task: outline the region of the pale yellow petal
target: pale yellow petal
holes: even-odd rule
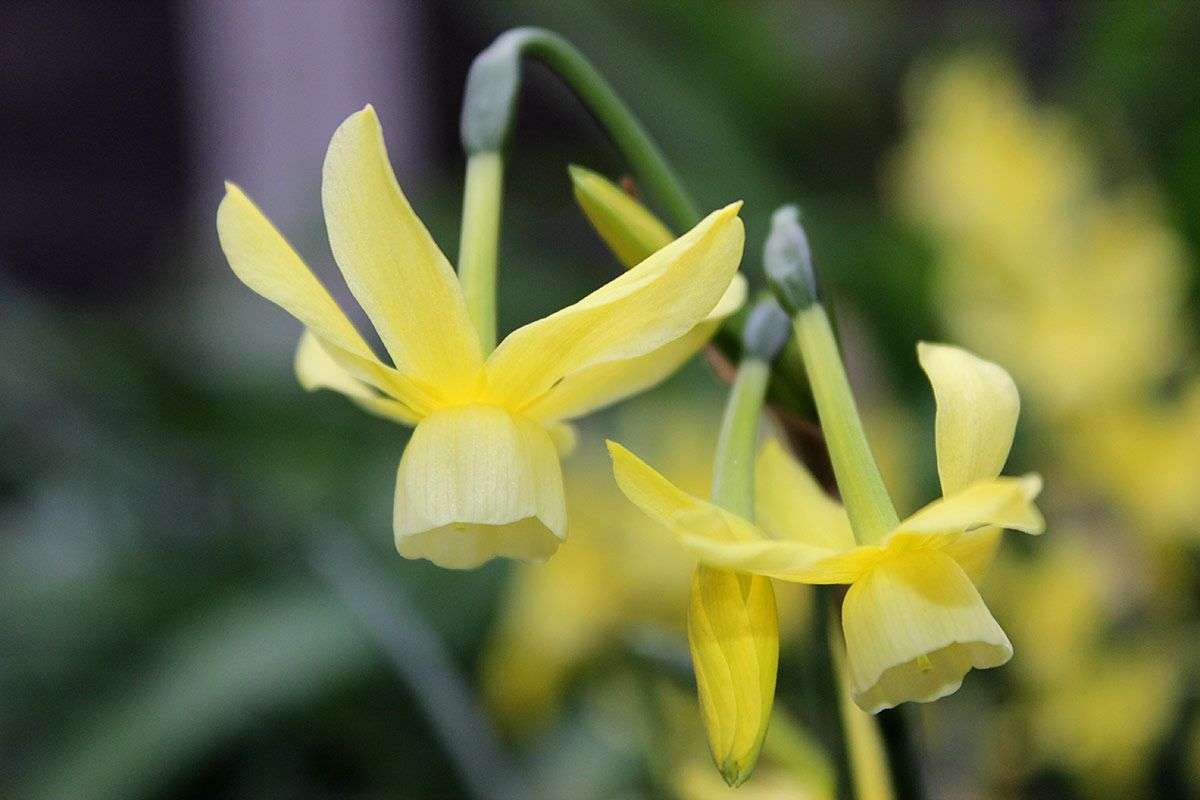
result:
[[[1044,520],[1033,502],[1041,490],[1042,482],[1039,476],[1033,473],[1020,477],[1005,477],[980,480],[962,490],[933,502],[901,522],[897,528],[884,542],[889,545],[899,544],[899,538],[926,535],[957,534],[976,530],[989,526],[996,526],[1038,535],[1045,530]]]
[[[240,188],[231,183],[226,183],[226,194],[219,207],[217,217],[219,239],[232,269],[239,279],[255,292],[289,312],[320,340],[329,356],[353,376],[400,400],[417,411],[423,411],[429,404],[429,393],[415,382],[379,360],[330,295],[280,233]]]
[[[1012,645],[981,599],[974,585],[953,559],[937,551],[922,551],[883,561],[849,588],[843,606],[843,625],[855,702],[870,714],[908,701],[929,702],[956,691],[969,669],[996,667],[1010,660]]]
[[[1000,528],[989,526],[956,537],[940,548],[942,552],[954,559],[974,582],[982,580],[997,554],[1003,532]]]
[[[468,406],[434,412],[419,423],[403,454],[398,471],[394,523],[397,550],[406,558],[425,558],[448,568],[472,568],[498,556],[542,562],[552,554],[566,534],[566,516],[561,469],[553,440],[543,427],[494,407]]]
[[[557,423],[547,426],[547,430],[560,456],[565,457],[573,453],[578,443],[578,434],[575,427],[568,423]]]
[[[515,409],[524,409],[565,378],[599,364],[644,355],[688,333],[710,313],[727,290],[740,262],[744,237],[743,226],[738,216],[739,202],[711,214],[695,228],[632,269],[571,306],[521,328],[506,337],[486,363],[488,401]]]
[[[813,584],[850,584],[870,569],[883,557],[883,551],[873,546],[863,546],[848,550],[835,550],[817,547],[800,542],[763,539],[756,541],[726,541],[702,535],[682,534],[679,538],[680,543],[701,562],[714,567],[762,575],[790,582]]]
[[[637,357],[599,364],[571,375],[560,382],[525,410],[526,415],[539,420],[569,419],[582,416],[653,387],[670,376],[707,343],[725,318],[739,310],[745,300],[747,289],[746,279],[738,272],[717,305],[701,323],[679,338],[649,353]]]
[[[756,463],[755,486],[755,512],[757,524],[774,539],[795,541],[835,550],[845,550],[855,547],[856,541],[844,508],[821,488],[805,467],[775,439],[768,439],[761,448]]]
[[[805,583],[850,583],[872,565],[883,553],[878,547],[864,547],[842,550],[814,546],[803,542],[771,540],[753,524],[714,505],[683,492],[646,464],[620,445],[610,441],[608,445],[618,485],[628,498],[650,517],[669,529],[684,547],[702,562],[711,566]]]
[[[323,168],[322,198],[332,251],[349,287],[379,333],[398,370],[438,389],[447,401],[468,398],[479,386],[482,357],[477,334],[469,319],[464,297],[453,269],[405,198],[389,164],[380,124],[370,105],[349,117],[333,134]]]
[[[936,401],[935,439],[938,469],[944,495],[954,493],[982,479],[999,476],[1010,451],[1019,413],[1020,399],[1014,382],[1003,368],[957,347],[921,342],[918,346],[918,358],[931,383]]]
[[[729,786],[738,786],[748,778],[757,761],[771,715],[778,666],[779,630],[774,593],[769,579],[699,566],[694,573],[687,619],[689,643],[704,723],[713,759]]]
[[[751,523],[726,511],[711,503],[695,497],[681,490],[643,461],[618,443],[607,441],[608,449],[613,461],[614,476],[619,487],[629,500],[646,514],[680,538],[691,537],[711,539],[720,542],[754,542],[764,540],[763,534]]]
[[[298,381],[305,390],[329,389],[345,395],[368,412],[409,425],[415,425],[420,416],[402,402],[381,395],[368,385],[357,379],[331,357],[322,346],[314,333],[305,330],[297,348],[294,365]]]

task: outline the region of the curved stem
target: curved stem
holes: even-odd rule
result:
[[[669,224],[677,233],[693,227],[701,218],[696,206],[654,142],[630,110],[599,73],[576,48],[560,36],[539,28],[517,28],[503,34],[475,59],[468,76],[461,125],[461,135],[467,153],[502,150],[511,129],[520,81],[520,61],[525,56],[535,58],[547,65],[566,82],[601,125],[630,164],[641,186],[660,205]]]

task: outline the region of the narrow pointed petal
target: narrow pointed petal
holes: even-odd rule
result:
[[[318,335],[352,353],[366,357],[373,357],[372,351],[330,295],[280,233],[238,186],[227,182],[225,195],[218,209],[217,224],[220,242],[233,271],[244,284],[261,296],[286,310]]]
[[[843,625],[855,702],[870,714],[908,701],[929,702],[957,691],[969,669],[996,667],[1010,660],[1013,648],[965,573],[950,556],[934,551],[923,551],[883,561],[851,586],[843,604]]]
[[[756,542],[765,540],[763,534],[751,523],[709,502],[699,499],[680,489],[628,450],[616,442],[608,441],[607,446],[613,462],[614,475],[618,486],[631,502],[678,537],[699,537],[712,539],[719,542]]]
[[[527,416],[541,420],[570,419],[580,417],[657,385],[675,372],[709,341],[723,319],[740,308],[746,297],[746,280],[736,273],[728,290],[708,317],[683,336],[642,356],[598,364],[566,377],[527,409]]]
[[[740,262],[744,240],[743,226],[738,216],[739,202],[711,214],[695,228],[632,269],[576,303],[510,334],[490,357],[486,365],[488,401],[519,410],[533,403],[560,381],[595,365],[644,355],[688,333],[710,313],[727,290]]]
[[[761,576],[740,574],[699,566],[694,573],[687,619],[688,637],[701,708],[710,750],[720,772],[730,786],[740,786],[754,770],[770,720],[778,668],[779,630],[775,598],[770,580]]]
[[[234,273],[249,288],[294,316],[321,342],[327,354],[353,376],[400,400],[415,410],[425,410],[427,394],[404,376],[380,362],[337,304],[281,234],[238,186],[227,182],[225,195],[218,209],[217,224],[220,242]]]
[[[608,442],[617,483],[626,496],[646,514],[672,532],[683,546],[703,563],[715,567],[799,582],[836,584],[850,582],[872,566],[882,553],[878,547],[862,547],[841,551],[800,542],[771,540],[753,524],[714,505],[683,492],[619,444]]]
[[[405,198],[389,163],[380,124],[371,105],[347,118],[332,136],[323,169],[322,199],[332,251],[349,287],[379,333],[398,370],[440,390],[447,400],[464,399],[477,388],[483,359],[477,334],[470,321],[463,294],[453,269]]]
[[[434,412],[419,423],[405,450],[398,470],[394,524],[397,550],[406,558],[425,558],[447,568],[473,568],[496,556],[537,562],[546,560],[566,535],[566,512],[559,456],[549,433],[537,424],[494,407],[468,406]]]
[[[856,541],[844,508],[818,485],[806,468],[775,439],[769,439],[760,450],[756,464],[755,491],[755,512],[757,524],[775,539],[795,541],[836,550],[847,550],[855,547]]]
[[[948,495],[986,478],[999,476],[1011,448],[1020,408],[1019,395],[1012,379],[1003,368],[957,347],[921,342],[918,346],[918,358],[931,383],[936,400],[935,447],[943,494]]]
[[[1022,477],[1003,477],[978,481],[962,490],[933,502],[901,522],[897,528],[886,540],[886,544],[898,544],[900,538],[927,535],[956,534],[975,531],[992,525],[1032,534],[1041,534],[1045,528],[1044,519],[1033,502],[1041,490],[1042,482],[1039,476],[1032,473]]]

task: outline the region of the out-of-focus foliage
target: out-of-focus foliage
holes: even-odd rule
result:
[[[432,135],[425,182],[404,186],[444,251],[453,255],[462,196],[457,109],[469,59],[507,26],[537,23],[557,30],[585,51],[643,119],[704,209],[746,199],[747,275],[756,281],[769,212],[782,202],[800,202],[838,319],[872,443],[903,513],[936,488],[929,392],[910,354],[917,339],[947,339],[999,361],[1014,374],[1026,402],[1012,469],[1044,472],[1049,533],[1033,549],[1009,541],[985,592],[1016,648],[1009,666],[969,678],[960,693],[923,711],[929,773],[940,797],[1194,797],[1200,778],[1200,717],[1197,713],[1197,534],[1196,269],[1200,237],[1200,4],[635,3],[525,2],[432,4],[421,12],[431,32],[422,74]],[[470,687],[508,711],[505,743],[516,767],[547,798],[719,797],[688,682],[682,631],[688,564],[663,534],[602,513],[614,485],[596,482],[598,442],[615,434],[640,453],[664,445],[661,461],[703,495],[721,390],[704,366],[690,368],[661,393],[596,419],[582,434],[580,459],[565,462],[570,490],[596,505],[542,575],[500,565],[458,574],[404,561],[392,552],[389,510],[403,430],[360,414],[340,397],[303,394],[291,373],[296,328],[228,276],[211,222],[226,175],[189,175],[205,192],[162,238],[160,254],[120,295],[85,304],[0,276],[0,796],[85,798],[462,797],[459,767],[360,624],[314,575],[308,542],[332,529],[360,534],[437,633]],[[568,162],[619,177],[625,166],[582,111],[540,67],[530,66],[506,185],[499,296],[502,333],[577,299],[619,271],[571,199]],[[802,624],[783,646],[777,711],[759,773],[740,791],[821,797],[830,783],[820,740],[807,726]],[[983,208],[1002,236],[965,243],[944,217]],[[295,242],[316,267],[328,261],[319,220]],[[494,660],[503,647],[522,648],[528,669],[506,679]],[[921,170],[910,161],[919,142],[927,143]],[[555,594],[540,615],[531,596]]]

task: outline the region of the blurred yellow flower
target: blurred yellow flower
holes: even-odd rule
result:
[[[1022,690],[1014,710],[1028,728],[1036,755],[1025,762],[1048,763],[1069,771],[1099,795],[1136,796],[1135,785],[1147,775],[1147,765],[1172,718],[1180,693],[1178,664],[1159,634],[1142,630],[1124,630],[1118,642],[1112,639],[1110,616],[1124,590],[1120,577],[1128,564],[1095,546],[1094,530],[1065,532],[1035,558],[1000,559],[992,586],[1022,660],[1014,673]],[[1030,597],[1040,598],[1037,604],[1028,603]]]
[[[934,233],[941,253],[936,289],[946,321],[959,341],[1010,366],[1033,402],[1034,412],[1060,431],[1048,439],[1075,473],[1084,476],[1134,516],[1140,531],[1200,536],[1200,495],[1189,489],[1200,477],[1200,383],[1192,381],[1175,401],[1161,399],[1161,382],[1180,368],[1188,333],[1182,311],[1186,298],[1186,254],[1179,236],[1167,226],[1148,186],[1106,190],[1078,132],[1062,112],[1032,104],[1013,69],[1002,61],[967,56],[917,76],[911,95],[912,133],[900,153],[895,174],[896,190],[907,213]]]
[[[978,594],[970,576],[979,573],[993,557],[999,527],[1040,534],[1045,525],[1033,503],[1042,483],[1036,475],[1014,478],[998,477],[1011,447],[1020,402],[1014,385],[1005,370],[955,347],[921,344],[919,359],[931,382],[937,403],[936,450],[944,497],[905,519],[877,545],[857,545],[844,509],[824,494],[810,475],[776,443],[768,443],[759,456],[756,481],[758,526],[680,490],[619,444],[609,442],[618,484],[633,503],[670,530],[704,564],[791,581],[820,584],[849,584],[842,615],[855,703],[871,713],[908,701],[931,701],[957,690],[968,669],[999,666],[1012,657],[1011,645]]]
[[[349,117],[334,134],[324,163],[322,197],[331,246],[346,283],[379,334],[395,366],[382,363],[287,242],[239,188],[229,183],[218,213],[218,233],[231,267],[244,284],[300,319],[306,329],[297,354],[296,374],[304,387],[341,391],[369,411],[415,427],[398,469],[394,521],[397,550],[407,558],[426,558],[445,567],[471,568],[499,555],[535,561],[550,557],[566,534],[567,518],[558,451],[574,440],[565,422],[617,401],[662,379],[703,342],[688,340],[692,350],[681,354],[679,343],[715,310],[737,271],[744,235],[737,202],[721,209],[623,275],[573,305],[512,332],[490,355],[483,352],[455,273],[403,195],[387,158],[381,127],[370,105]]]

